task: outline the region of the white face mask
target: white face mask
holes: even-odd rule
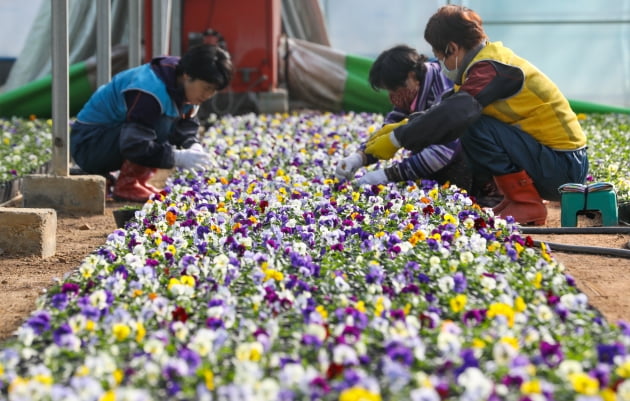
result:
[[[448,45],[444,52],[445,56],[443,60],[438,60],[441,67],[441,71],[443,75],[453,82],[455,82],[458,77],[458,66],[457,68],[458,60],[458,56],[456,56],[455,68],[451,70],[449,70],[446,66],[444,61],[447,56],[446,55],[448,52]]]

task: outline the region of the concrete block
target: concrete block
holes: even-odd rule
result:
[[[23,197],[23,206],[27,208],[52,208],[59,212],[63,212],[96,215],[105,213],[106,194],[106,181],[104,177],[96,175],[59,176],[34,174],[23,177],[22,191]]]
[[[38,209],[10,208],[0,207],[0,249],[12,254],[20,254],[35,255],[45,258],[55,255],[56,250],[56,241],[57,215],[55,209]]]
[[[274,90],[267,92],[260,92],[258,95],[258,99],[259,113],[265,114],[282,113],[287,112],[289,108],[288,103],[288,92],[282,88],[278,88]]]

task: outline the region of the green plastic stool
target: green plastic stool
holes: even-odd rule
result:
[[[561,192],[561,227],[575,227],[577,224],[577,213],[583,211],[600,211],[603,226],[614,226],[618,225],[618,216],[617,197],[613,186],[613,189],[589,192]]]

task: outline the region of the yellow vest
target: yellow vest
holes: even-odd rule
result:
[[[533,136],[539,142],[555,150],[572,150],[583,148],[586,144],[586,137],[578,121],[567,100],[554,83],[538,69],[526,60],[518,56],[510,49],[506,47],[500,42],[492,42],[487,44],[473,59],[464,72],[462,82],[465,82],[468,71],[475,63],[482,61],[493,61],[521,69],[524,75],[524,84],[518,92],[508,98],[497,100],[483,108],[482,113],[517,127]]]

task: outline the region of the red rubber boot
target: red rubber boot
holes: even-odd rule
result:
[[[547,214],[547,210],[531,178],[525,170],[518,172],[494,177],[497,186],[504,195],[504,200],[493,209],[494,214],[502,217],[511,215],[519,223],[525,225],[545,225]]]
[[[140,177],[138,177],[139,184],[143,186],[153,193],[158,194],[161,190],[156,187],[152,185],[148,182],[151,178],[156,172],[158,168],[151,168],[145,167],[145,174],[144,174]]]
[[[122,165],[113,191],[113,196],[115,200],[120,201],[146,202],[154,192],[145,187],[142,183],[147,181],[153,173],[151,168],[146,167],[133,163],[128,160],[125,160]]]

